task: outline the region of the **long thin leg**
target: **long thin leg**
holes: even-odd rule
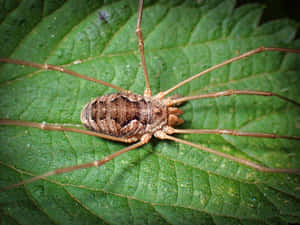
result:
[[[184,97],[175,99],[171,99],[169,98],[168,102],[168,106],[174,105],[185,102],[191,100],[206,98],[214,98],[223,96],[240,95],[249,95],[268,96],[275,96],[279,98],[292,103],[298,106],[300,106],[300,103],[297,102],[293,100],[280,95],[272,92],[265,91],[245,90],[232,90],[231,89],[227,90],[218,92],[203,94],[191,96]]]
[[[124,138],[116,137],[92,131],[80,129],[75,128],[67,127],[60,125],[45,123],[30,122],[26,121],[14,120],[4,119],[0,119],[0,125],[13,125],[18,126],[31,127],[38,128],[44,130],[63,131],[71,132],[80,133],[92,136],[94,136],[114,141],[129,143],[136,142],[138,139],[134,137],[132,138]]]
[[[242,59],[255,54],[266,51],[276,51],[285,52],[296,53],[300,53],[300,50],[291,49],[283,48],[264,47],[260,47],[240,55],[231,59],[225,61],[201,72],[181,82],[169,89],[165,91],[158,94],[158,98],[162,98],[167,95],[174,91],[174,90],[191,81],[207,73],[226,65],[231,63]]]
[[[225,135],[240,136],[257,137],[262,138],[276,138],[289,139],[300,140],[300,137],[296,136],[292,136],[280,135],[269,133],[247,132],[227,129],[177,129],[171,128],[172,130],[169,134],[179,133],[184,134],[217,134],[221,135],[221,134]]]
[[[146,88],[145,92],[144,90],[144,95],[147,96],[151,96],[152,94],[149,81],[148,74],[146,66],[145,58],[144,53],[144,44],[142,35],[141,24],[142,19],[143,3],[145,1],[141,0],[139,2],[139,3],[137,19],[136,32],[136,33],[138,40],[138,44],[141,57],[141,61],[144,73]]]
[[[188,145],[199,149],[228,159],[234,161],[238,163],[252,168],[261,172],[279,173],[283,173],[300,174],[300,169],[277,168],[268,168],[255,163],[245,159],[241,159],[212,149],[201,145],[198,145],[194,143],[165,134],[163,131],[161,131],[155,133],[155,137],[162,139],[170,140]]]
[[[13,64],[29,66],[32,67],[47,70],[51,70],[58,71],[64,73],[87,80],[94,82],[99,83],[106,86],[113,88],[121,92],[128,92],[127,90],[123,89],[122,88],[112,84],[108,83],[104,81],[89,77],[78,73],[74,71],[68,70],[62,67],[50,64],[41,64],[30,62],[14,59],[4,58],[0,58],[0,62],[4,62]]]
[[[2,188],[0,188],[0,192],[8,190],[26,184],[31,183],[37,180],[42,179],[43,179],[50,176],[69,172],[81,169],[93,167],[98,167],[121,155],[122,154],[134,149],[135,149],[147,143],[151,139],[151,135],[149,134],[145,134],[141,139],[140,141],[134,144],[110,155],[105,157],[105,158],[78,165],[67,167],[61,168],[51,171],[45,173],[34,177],[30,179]]]

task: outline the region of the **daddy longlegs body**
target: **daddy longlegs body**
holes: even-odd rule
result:
[[[202,145],[196,144],[173,136],[173,134],[217,134],[243,136],[262,138],[275,138],[300,140],[299,136],[288,136],[279,134],[250,132],[244,132],[235,130],[223,129],[178,129],[173,127],[183,123],[183,120],[178,117],[184,113],[176,106],[188,101],[207,98],[215,98],[224,96],[241,95],[252,95],[268,97],[272,96],[295,105],[300,106],[298,102],[275,93],[267,91],[245,90],[227,90],[211,93],[184,97],[180,96],[170,97],[165,97],[178,88],[192,81],[197,78],[226,65],[262,52],[271,51],[293,53],[300,53],[300,50],[284,48],[266,47],[260,47],[213,66],[177,84],[169,89],[153,95],[151,90],[144,52],[144,46],[141,26],[143,7],[143,0],[139,1],[136,31],[141,59],[141,63],[144,74],[146,88],[144,92],[144,96],[134,94],[129,91],[115,85],[83,75],[73,71],[68,70],[62,67],[48,64],[41,64],[14,59],[4,58],[0,58],[0,62],[9,63],[39,68],[45,70],[54,70],[104,85],[116,89],[119,93],[97,98],[86,105],[82,111],[81,116],[81,120],[89,130],[68,127],[60,125],[16,120],[4,119],[0,119],[0,125],[5,126],[17,126],[32,127],[44,130],[71,132],[86,134],[114,141],[118,141],[126,143],[130,143],[130,145],[104,158],[83,164],[66,167],[47,172],[24,181],[1,188],[0,190],[4,191],[42,179],[53,175],[60,174],[91,167],[98,167],[108,162],[124,153],[135,149],[148,143],[152,137],[164,140],[168,140],[188,145],[233,161],[256,170],[267,173],[281,173],[300,174],[300,169],[296,168],[268,168],[251,161],[226,154]],[[119,105],[115,111],[109,111],[109,109]],[[117,102],[114,106],[111,102]],[[115,112],[116,116],[112,116]],[[120,121],[116,121],[121,117]]]

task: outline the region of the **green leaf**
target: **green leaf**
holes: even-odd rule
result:
[[[3,224],[257,224],[277,224],[300,223],[300,199],[299,175],[261,173],[250,168],[191,147],[169,141],[153,139],[146,146],[127,153],[101,167],[86,169],[47,178],[0,194],[1,220]],[[109,82],[139,94],[144,94],[144,80],[135,32],[137,1],[123,1],[103,3],[95,0],[46,1],[32,0],[28,1],[12,1],[0,22],[0,56],[36,62],[56,64],[89,76]],[[298,25],[287,19],[258,24],[264,7],[254,4],[234,8],[234,0],[214,0],[190,2],[173,1],[153,2],[145,4],[142,27],[145,41],[146,59],[153,93],[168,89],[177,83],[213,65],[260,46],[300,48],[300,41],[293,41]],[[39,122],[79,125],[81,108],[92,99],[98,96],[114,92],[113,89],[57,72],[40,70],[11,64],[0,64],[0,118]],[[32,128],[1,125],[0,186],[3,187],[57,168],[79,164],[102,158],[128,145],[122,144],[76,133],[48,131]],[[232,96],[192,101],[180,107],[185,111],[183,128],[219,128],[300,136],[300,108],[274,97],[244,96]],[[274,52],[265,52],[228,65],[197,79],[174,92],[185,96],[231,89],[243,89],[271,91],[298,101],[300,94],[300,55]],[[242,158],[251,160],[267,167],[288,168],[300,168],[299,142],[292,140],[253,138],[218,135],[178,135],[178,137]],[[99,9],[107,15],[107,21],[99,20]]]

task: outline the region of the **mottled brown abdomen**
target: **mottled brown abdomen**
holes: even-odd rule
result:
[[[102,96],[95,99],[88,103],[83,109],[81,113],[81,121],[90,130],[106,134],[117,137],[140,137],[147,132],[152,134],[156,131],[162,129],[162,127],[166,125],[168,120],[167,107],[160,102],[150,97],[148,98],[142,95],[118,93]]]

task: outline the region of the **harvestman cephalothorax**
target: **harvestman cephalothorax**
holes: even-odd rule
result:
[[[192,100],[207,98],[215,98],[223,96],[240,95],[273,96],[300,107],[300,103],[275,93],[267,91],[243,90],[228,90],[205,94],[183,97],[179,96],[173,97],[165,97],[178,88],[205,74],[231,63],[261,52],[270,51],[300,53],[300,50],[270,47],[260,47],[233,58],[203,71],[177,84],[171,88],[153,95],[150,86],[144,53],[144,46],[141,27],[143,4],[143,0],[139,1],[136,31],[141,59],[141,63],[144,73],[146,88],[143,96],[134,94],[122,88],[109,83],[86,76],[63,68],[63,67],[47,64],[40,64],[13,59],[4,58],[0,58],[0,62],[2,62],[34,67],[46,70],[54,70],[84,79],[89,80],[116,89],[119,93],[112,94],[96,98],[86,105],[83,109],[81,115],[81,121],[90,131],[86,130],[45,123],[40,123],[16,120],[0,119],[0,125],[10,125],[32,127],[47,130],[73,132],[90,135],[110,140],[132,144],[102,159],[78,165],[62,168],[39,175],[27,180],[8,186],[4,187],[0,190],[3,191],[36,181],[53,175],[70,172],[75,170],[92,167],[98,167],[108,162],[118,156],[148,143],[152,137],[165,140],[169,140],[185,144],[199,149],[228,159],[262,172],[300,174],[300,169],[280,168],[268,168],[248,160],[235,157],[198,144],[197,144],[172,136],[172,134],[218,134],[253,137],[264,138],[276,138],[300,140],[300,137],[294,136],[288,136],[268,133],[246,132],[224,129],[177,129],[172,127],[183,123],[184,121],[177,116],[183,115],[183,111],[176,107],[180,104]]]

